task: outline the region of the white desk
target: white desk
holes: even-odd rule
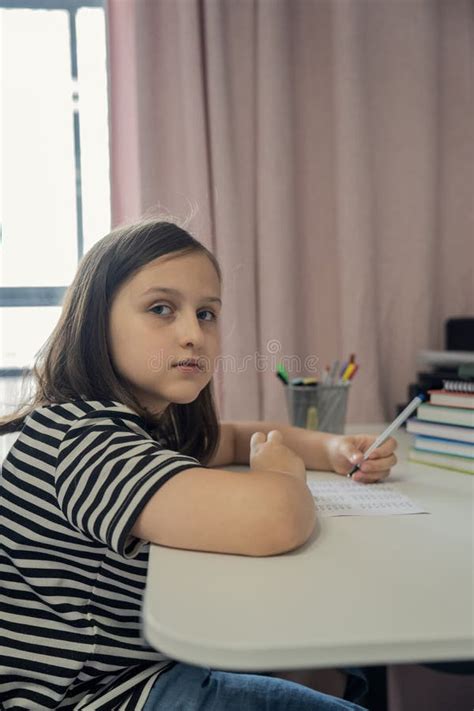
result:
[[[404,456],[411,438],[405,432],[397,434],[399,461],[389,480],[430,513],[426,514],[382,517],[335,517],[320,519],[316,532],[302,548],[284,555],[262,558],[195,552],[152,546],[148,580],[143,609],[145,635],[151,644],[174,659],[203,666],[240,671],[469,659],[474,659],[473,628],[473,477],[407,462]],[[326,479],[337,476],[329,473],[313,473],[310,477]]]

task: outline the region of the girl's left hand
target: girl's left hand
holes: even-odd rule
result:
[[[375,435],[336,435],[328,441],[328,456],[332,468],[337,474],[346,475],[357,464],[363,460],[363,454],[375,440]],[[394,452],[397,446],[396,440],[392,436],[376,449],[362,465],[360,470],[355,473],[352,478],[356,481],[367,483],[372,483],[385,479],[390,473],[390,469],[398,462]]]

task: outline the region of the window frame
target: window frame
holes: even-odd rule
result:
[[[77,237],[77,263],[82,258],[84,251],[81,156],[80,135],[80,123],[79,96],[76,89],[78,77],[77,44],[76,17],[78,10],[87,7],[99,7],[105,11],[105,0],[0,0],[0,9],[64,10],[68,12],[69,20],[69,31],[71,66],[71,74],[73,107],[72,111],[75,175],[75,193]],[[0,308],[7,307],[18,307],[61,306],[68,286],[36,286],[6,287],[0,286]],[[0,368],[0,378],[20,376],[32,371],[28,368],[14,367]]]

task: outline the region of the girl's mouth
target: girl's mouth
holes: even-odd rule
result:
[[[195,374],[200,373],[202,372],[200,367],[195,365],[179,365],[175,366],[178,371],[183,373],[190,374]]]
[[[197,374],[202,372],[203,370],[198,363],[197,360],[189,359],[190,360],[185,360],[178,363],[173,366],[180,372],[184,374]]]

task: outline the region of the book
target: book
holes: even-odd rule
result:
[[[470,428],[474,428],[474,412],[470,409],[440,406],[435,405],[430,402],[421,404],[417,410],[417,416],[419,419],[446,424],[464,426]]]
[[[414,463],[427,464],[431,466],[447,469],[474,475],[474,461],[469,458],[447,455],[413,449],[409,451],[408,459]]]
[[[474,409],[474,393],[451,392],[451,391],[445,389],[441,390],[429,390],[430,399],[430,403],[434,405],[439,405],[451,407],[461,408]]]
[[[453,425],[447,425],[431,422],[421,420],[417,418],[412,418],[407,421],[406,428],[407,432],[426,436],[462,442],[470,442],[474,444],[474,429]]]
[[[442,454],[450,454],[454,456],[458,456],[470,458],[474,461],[474,444],[454,442],[453,441],[418,435],[415,439],[414,446],[416,450],[421,450],[441,453]]]

